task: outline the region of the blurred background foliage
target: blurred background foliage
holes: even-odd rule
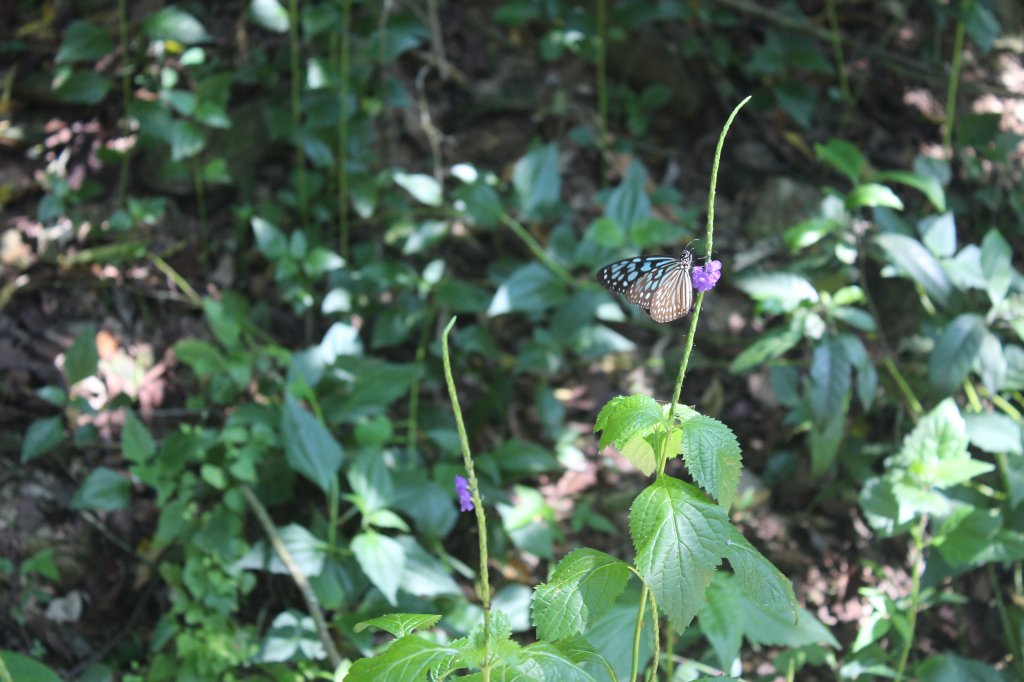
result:
[[[530,596],[557,559],[581,544],[629,557],[625,513],[648,479],[614,449],[599,452],[592,428],[598,409],[616,392],[670,396],[685,323],[658,325],[596,284],[592,273],[614,258],[693,249],[700,259],[711,155],[723,120],[740,98],[754,95],[730,134],[719,181],[715,251],[726,276],[706,301],[684,401],[730,425],[742,445],[746,465],[734,519],[792,581],[807,615],[802,628],[705,616],[665,646],[664,679],[690,680],[712,669],[756,679],[850,679],[905,670],[919,679],[1021,679],[1024,542],[1024,279],[1013,265],[1024,236],[1024,11],[1017,0],[897,0],[892,2],[697,0],[225,0],[210,2],[9,1],[0,8],[0,310],[0,511],[0,656],[14,679],[243,680],[332,679],[337,663],[372,655],[388,640],[355,625],[390,611],[443,614],[430,637],[461,637],[478,621],[475,526],[459,514],[452,481],[463,469],[441,374],[439,330],[458,313],[451,349],[489,520],[495,607],[530,642]],[[626,680],[636,595],[628,594],[586,637]],[[336,653],[326,649],[295,580],[270,547],[283,542],[325,612]]]

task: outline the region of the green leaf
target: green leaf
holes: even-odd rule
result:
[[[534,149],[516,162],[513,171],[513,184],[519,199],[521,210],[527,218],[536,217],[540,209],[559,202],[561,187],[557,144],[553,142],[547,145]]]
[[[965,421],[961,415],[958,407],[952,398],[947,398],[923,417],[904,441],[900,453],[886,461],[890,467],[897,466],[906,469],[911,483],[920,487],[948,488],[993,469],[993,465],[971,459],[967,450],[968,440]]]
[[[85,509],[109,511],[124,509],[129,506],[131,495],[131,483],[128,478],[106,467],[99,467],[89,475],[75,494],[71,501],[71,507],[75,509]]]
[[[863,343],[859,337],[849,334],[841,334],[834,338],[842,347],[847,358],[857,371],[857,393],[860,401],[865,410],[869,410],[874,399],[878,383],[877,371]]]
[[[99,359],[96,343],[96,327],[91,323],[85,326],[76,336],[66,355],[65,366],[69,385],[73,385],[79,381],[96,373]]]
[[[472,219],[473,223],[481,227],[491,227],[497,224],[504,212],[501,197],[495,189],[483,181],[478,181],[457,188],[452,193],[452,198],[463,201],[465,205],[461,210]]]
[[[812,361],[808,376],[807,392],[807,402],[816,427],[832,422],[840,414],[846,412],[851,389],[851,363],[845,352],[843,344],[834,337],[828,336],[821,340],[814,349]]]
[[[781,357],[798,344],[801,340],[802,336],[799,326],[791,323],[786,329],[767,332],[763,334],[752,344],[748,346],[730,363],[729,370],[735,374],[741,374],[766,364],[770,361]]]
[[[967,34],[970,38],[980,49],[981,53],[988,53],[1002,33],[1002,27],[997,16],[990,8],[978,2],[970,2],[964,6],[964,21]]]
[[[685,412],[690,412],[692,416],[682,421],[682,451],[687,468],[697,483],[717,500],[719,504],[728,509],[735,498],[738,489],[741,467],[741,450],[735,435],[726,425],[715,419],[684,408]]]
[[[988,332],[984,318],[973,313],[965,313],[953,319],[946,327],[937,342],[929,358],[928,372],[931,383],[946,396],[958,389],[970,371],[976,360],[984,338]]]
[[[936,257],[951,258],[956,252],[956,243],[957,237],[954,213],[948,212],[943,214],[927,216],[919,222],[918,229],[922,236],[923,243]]]
[[[187,45],[211,42],[211,38],[202,25],[192,14],[172,4],[147,17],[144,23],[144,31],[151,40],[172,40]]]
[[[997,543],[997,536],[1002,527],[1001,516],[997,510],[977,509],[967,504],[954,510],[952,514],[943,521],[934,539],[933,543],[947,563],[954,567],[970,567],[998,559],[990,554]]]
[[[277,530],[285,547],[299,569],[305,576],[318,576],[323,570],[327,552],[327,545],[305,528],[297,524],[291,524]],[[289,570],[276,553],[264,540],[255,542],[243,558],[237,562],[236,567],[240,569],[266,571],[276,575],[289,575]]]
[[[590,648],[586,649],[563,647],[561,643],[543,642],[537,642],[524,648],[523,653],[527,659],[538,666],[543,677],[530,679],[556,680],[563,682],[596,682],[596,678],[587,672],[581,665],[582,664],[600,660],[600,656]]]
[[[743,624],[746,615],[743,611],[745,604],[733,577],[721,571],[716,575],[707,592],[707,604],[699,611],[698,619],[701,630],[707,638],[719,660],[719,666],[724,670],[729,670],[739,653],[744,632]]]
[[[798,608],[796,620],[787,612],[768,612],[761,609],[745,595],[741,595],[744,633],[748,640],[755,645],[775,646],[793,648],[822,643],[836,649],[840,649],[840,644],[825,625],[804,608]]]
[[[847,141],[839,139],[831,139],[824,144],[815,144],[815,153],[818,159],[836,170],[848,178],[852,184],[857,185],[862,171],[866,164],[863,156],[853,144]]]
[[[532,619],[539,637],[546,640],[562,639],[581,633],[588,628],[589,624],[609,611],[625,587],[630,574],[628,567],[624,562],[597,550],[585,548],[575,550],[560,561],[548,582],[536,587],[532,608]]]
[[[791,312],[805,302],[815,303],[820,299],[817,290],[807,279],[795,274],[783,272],[770,272],[741,277],[734,284],[761,304],[766,311],[773,313]]]
[[[628,233],[635,223],[650,216],[651,204],[646,192],[647,173],[640,159],[633,158],[624,179],[610,194],[605,209],[606,216],[614,220],[622,231]]]
[[[53,91],[56,98],[61,102],[77,104],[96,105],[103,101],[112,86],[110,78],[98,72],[85,70],[72,72],[62,79],[58,79],[58,83]]]
[[[285,449],[286,457],[291,468],[304,476],[327,493],[330,489],[335,475],[342,463],[343,453],[341,446],[327,428],[314,415],[302,408],[292,395],[287,395],[281,410],[281,434]]]
[[[588,227],[585,233],[585,239],[593,242],[599,246],[613,249],[622,246],[625,240],[625,233],[615,220],[607,216],[603,216],[594,220]]]
[[[286,237],[277,227],[270,222],[258,216],[254,216],[251,220],[251,224],[258,248],[263,255],[269,260],[276,261],[286,255],[288,247]]]
[[[4,667],[12,682],[18,682],[24,680],[30,680],[34,682],[60,682],[61,678],[52,669],[35,659],[16,652],[5,650],[0,650],[0,666]]]
[[[180,161],[199,154],[206,147],[206,134],[200,125],[190,120],[177,120],[172,124],[170,144],[173,161]]]
[[[660,450],[658,439],[655,434],[649,436],[645,434],[637,434],[626,441],[623,445],[618,448],[623,457],[631,463],[645,476],[651,475],[657,467],[658,455],[655,450],[656,446]],[[668,435],[673,440],[665,446],[669,452],[679,452],[681,433],[677,428]]]
[[[361,510],[364,515],[389,506],[394,496],[394,486],[390,471],[385,460],[381,455],[380,451],[375,449],[364,449],[350,466],[347,473],[348,480],[354,494],[362,500]]]
[[[532,262],[518,269],[504,282],[498,287],[487,311],[487,315],[493,317],[514,312],[539,312],[558,305],[565,296],[564,283],[540,263]]]
[[[393,176],[395,183],[407,191],[419,202],[429,206],[441,206],[443,199],[443,190],[441,186],[432,176],[424,174],[409,174],[402,172],[396,172]]]
[[[892,264],[899,273],[910,278],[921,286],[928,296],[943,306],[948,304],[952,289],[951,283],[941,265],[931,253],[917,239],[896,233],[884,233],[875,236],[875,242],[883,251],[888,262]]]
[[[26,463],[52,450],[64,441],[64,430],[63,421],[60,416],[36,419],[32,422],[27,430],[22,442],[21,455],[21,462]]]
[[[863,207],[883,207],[901,211],[905,205],[889,187],[876,183],[867,183],[854,187],[846,197],[845,206],[848,211]]]
[[[984,451],[995,454],[1007,453],[1017,455],[1024,455],[1024,447],[1022,447],[1022,432],[1020,424],[1004,414],[989,412],[978,414],[968,414],[965,419],[967,433],[971,444]]]
[[[428,599],[449,595],[461,595],[461,589],[452,576],[451,569],[420,545],[412,536],[400,535],[396,540],[405,553],[405,568],[401,576],[400,589],[409,594]]]
[[[114,41],[104,29],[90,22],[83,20],[76,20],[66,27],[64,32],[60,48],[55,58],[56,64],[79,62],[92,62],[111,53],[114,48]]]
[[[370,581],[384,596],[390,604],[395,605],[398,590],[405,567],[406,557],[404,549],[396,540],[372,531],[358,533],[351,543],[351,549],[360,567]]]
[[[976,361],[973,367],[982,380],[985,387],[992,395],[1002,391],[1008,374],[1008,363],[999,338],[993,333],[987,331],[984,335],[978,352]]]
[[[603,431],[599,444],[602,449],[609,444],[613,444],[620,449],[630,439],[637,436],[643,437],[653,432],[657,426],[664,423],[664,410],[651,396],[641,394],[630,396],[618,396],[609,401],[601,410],[595,422],[594,431]]]
[[[939,213],[944,213],[946,209],[946,198],[942,184],[936,177],[907,171],[887,171],[878,173],[874,176],[877,180],[896,182],[920,190]]]
[[[156,452],[156,444],[147,429],[131,410],[125,410],[124,422],[121,435],[122,454],[124,458],[136,464],[142,464],[152,457]]]
[[[226,358],[210,343],[196,339],[183,339],[175,344],[173,348],[176,358],[190,367],[200,377],[207,377],[220,370],[227,364]]]
[[[346,679],[357,680],[372,680],[382,682],[405,682],[413,680],[426,680],[433,671],[448,664],[461,654],[455,647],[436,644],[416,635],[410,635],[397,640],[374,657],[357,659],[352,665]]]
[[[393,613],[357,623],[353,628],[354,632],[359,633],[370,627],[381,629],[391,634],[397,638],[401,638],[420,630],[432,627],[440,621],[441,616],[432,614],[415,614]]]
[[[256,655],[256,660],[265,663],[285,662],[293,660],[323,660],[327,655],[323,643],[320,639],[313,618],[292,609],[280,613],[275,617]]]
[[[1010,245],[997,230],[993,229],[988,231],[982,241],[981,252],[981,266],[986,282],[986,290],[993,305],[999,305],[1005,299],[1014,275],[1014,271],[1011,262],[1012,250]]]
[[[791,615],[795,624],[798,615],[796,598],[790,581],[734,528],[730,526],[728,535],[725,541],[724,556],[729,562],[742,589],[748,598],[764,611],[782,617]]]
[[[816,216],[803,221],[787,229],[783,234],[783,240],[789,250],[795,253],[811,246],[843,226],[842,222],[832,217]]]
[[[214,335],[227,349],[236,349],[239,345],[242,328],[245,319],[246,299],[236,292],[224,292],[221,300],[216,300],[210,297],[206,297],[201,301],[206,321]]]
[[[288,12],[277,0],[252,0],[249,10],[253,21],[259,26],[269,31],[282,34],[288,31],[290,24]]]
[[[845,412],[837,412],[824,423],[816,426],[809,431],[807,438],[812,462],[812,476],[817,477],[823,475],[833,465],[843,438],[845,426]]]
[[[961,657],[952,653],[947,653],[930,657],[918,665],[914,677],[919,682],[955,682],[961,680],[969,680],[973,682],[1010,682],[1011,678],[1006,674],[983,662]]]
[[[630,511],[630,530],[636,550],[635,565],[654,595],[662,611],[667,614],[675,630],[680,633],[687,627],[704,603],[704,595],[725,550],[724,540],[731,528],[723,507],[709,502],[695,487],[663,475],[637,497]]]

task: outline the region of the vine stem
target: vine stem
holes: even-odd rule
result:
[[[479,543],[481,599],[484,619],[483,662],[481,669],[483,682],[489,682],[491,665],[489,658],[490,619],[490,587],[489,583],[486,520],[480,496],[467,434],[452,373],[448,342],[450,332],[458,317],[452,316],[442,333],[442,354],[445,378],[454,415],[477,522]]]
[[[923,562],[924,544],[924,534],[928,519],[928,515],[923,515],[918,524],[912,529],[911,533],[914,543],[915,554],[913,562],[910,601],[911,599],[906,637],[899,659],[896,678],[901,680],[908,661],[914,638],[919,605],[920,591],[921,566]]]
[[[946,125],[943,134],[943,145],[948,158],[952,158],[952,136],[956,115],[956,101],[962,62],[962,56],[965,37],[965,26],[964,15],[967,9],[969,0],[962,0],[957,22],[946,102]]]

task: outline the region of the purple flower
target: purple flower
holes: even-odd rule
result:
[[[704,292],[711,290],[717,283],[721,276],[721,262],[717,260],[713,260],[702,266],[694,267],[692,274],[692,279],[694,287],[699,291]]]
[[[461,512],[472,511],[474,508],[468,482],[463,476],[456,475],[454,485],[459,500]]]

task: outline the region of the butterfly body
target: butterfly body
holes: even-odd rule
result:
[[[620,260],[603,267],[597,274],[598,281],[612,292],[624,294],[629,302],[642,308],[657,322],[668,322],[685,316],[689,313],[693,303],[692,263],[694,258],[690,252],[684,250],[678,258],[667,256],[636,257]]]

